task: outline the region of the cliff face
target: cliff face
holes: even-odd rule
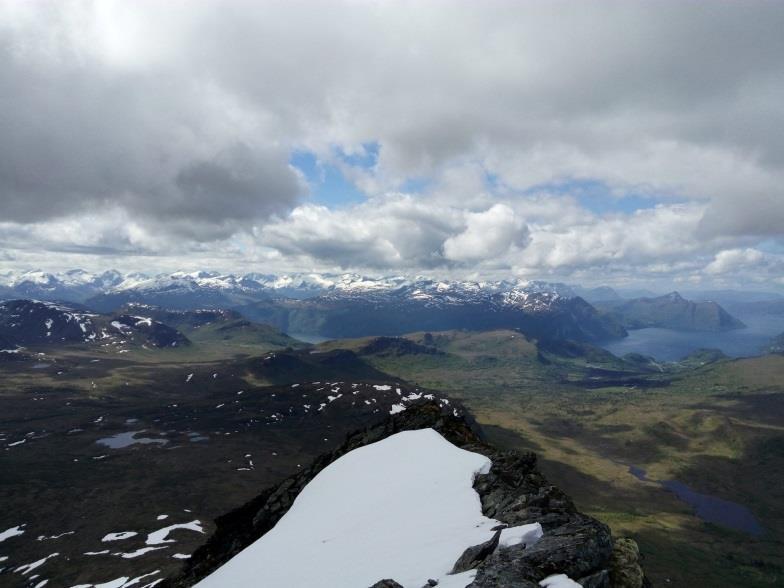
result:
[[[423,403],[411,407],[375,426],[349,435],[343,445],[333,452],[323,455],[308,467],[275,487],[267,489],[250,502],[216,521],[217,530],[204,546],[195,552],[180,575],[164,584],[170,588],[190,586],[208,575],[271,529],[290,508],[300,491],[327,466],[350,451],[381,440],[402,431],[431,428],[457,447],[486,456],[493,462],[490,472],[476,477],[474,487],[481,500],[483,514],[511,527],[533,523],[540,523],[545,534],[536,543],[498,547],[499,530],[489,542],[468,548],[455,562],[454,573],[473,569],[477,571],[470,586],[477,588],[501,587],[536,588],[542,580],[556,574],[565,574],[586,588],[639,588],[645,585],[636,545],[630,540],[614,541],[606,525],[577,511],[571,500],[559,489],[549,484],[538,470],[535,454],[501,451],[484,442],[476,425],[458,411],[448,413],[434,403]],[[395,578],[379,579],[379,586],[396,586]]]

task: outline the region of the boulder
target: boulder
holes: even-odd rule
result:
[[[645,578],[640,562],[640,554],[638,545],[634,540],[627,538],[618,538],[614,542],[610,574],[613,588],[641,588],[644,586]]]

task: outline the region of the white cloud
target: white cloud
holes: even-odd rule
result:
[[[443,246],[445,240],[462,230],[465,213],[461,208],[437,206],[409,195],[391,194],[348,209],[331,210],[322,206],[307,205],[296,208],[287,218],[266,225],[259,230],[259,243],[277,249],[286,255],[305,256],[316,262],[334,264],[344,267],[403,268],[433,267],[444,265]]]
[[[642,279],[649,277],[668,278],[701,269],[707,262],[701,261],[727,241],[701,241],[694,236],[704,209],[704,204],[668,204],[630,214],[596,215],[580,208],[573,199],[543,195],[509,197],[483,210],[476,211],[445,203],[441,198],[392,194],[353,207],[336,210],[309,205],[296,208],[290,216],[259,229],[258,241],[262,245],[280,250],[284,256],[296,256],[308,266],[327,264],[353,268],[497,272],[502,271],[524,275],[578,276],[589,281],[610,277],[616,272]]]
[[[642,210],[630,215],[619,214],[602,217],[586,214],[581,221],[541,225],[531,225],[531,244],[519,257],[520,265],[533,268],[594,267],[616,264],[643,264],[670,260],[697,253],[706,246],[695,238],[695,229],[701,217],[702,207],[698,205],[661,205],[653,209]]]
[[[705,272],[711,274],[723,274],[729,272],[749,269],[759,264],[765,260],[765,256],[762,252],[755,249],[748,248],[746,249],[734,249],[721,251],[717,253],[713,261],[705,267]]]
[[[95,255],[155,255],[189,263],[187,252],[227,263],[242,256],[262,262],[377,268],[536,272],[615,277],[617,273],[686,276],[707,265],[712,276],[728,275],[716,253],[757,247],[762,239],[784,240],[784,61],[784,5],[777,3],[640,3],[484,2],[229,2],[18,2],[0,4],[0,86],[6,107],[0,110],[0,201],[2,246],[16,258],[30,259],[33,251],[93,251]],[[292,149],[307,149],[338,165],[370,198],[363,204],[332,210],[306,203],[299,174],[287,164]],[[579,178],[599,180],[618,198],[633,192],[676,198],[671,203],[633,214],[586,211],[568,185]],[[334,159],[335,150],[356,154],[369,142],[380,146],[373,168],[353,167]],[[427,180],[432,186],[425,195],[399,195],[409,180]],[[567,186],[564,192],[547,192],[552,182]]]
[[[505,204],[496,204],[484,212],[468,213],[466,217],[466,228],[458,234],[450,237],[443,244],[444,255],[446,259],[462,262],[474,262],[487,261],[505,256],[512,247],[523,248],[528,244],[529,233],[528,228],[522,220],[516,217],[514,210]]]

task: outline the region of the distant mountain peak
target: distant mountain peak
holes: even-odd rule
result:
[[[721,331],[746,327],[742,322],[730,314],[716,302],[706,301],[693,301],[683,298],[676,290],[665,295],[653,298],[644,297],[599,306],[606,309],[628,329],[655,327],[686,331]]]

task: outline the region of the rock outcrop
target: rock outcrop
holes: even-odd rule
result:
[[[545,535],[533,545],[522,544],[498,547],[498,531],[490,541],[467,549],[462,555],[457,554],[453,573],[474,569],[478,571],[471,586],[475,588],[536,588],[541,580],[553,574],[566,574],[586,588],[641,588],[644,578],[639,563],[639,550],[632,540],[613,541],[609,528],[597,520],[578,512],[570,498],[547,481],[537,468],[535,454],[498,450],[485,442],[477,425],[462,411],[450,412],[432,402],[422,402],[376,425],[349,435],[339,448],[318,458],[307,468],[288,478],[276,487],[267,489],[250,502],[216,520],[216,531],[203,547],[195,552],[179,576],[162,584],[169,588],[190,586],[209,574],[272,528],[289,509],[300,491],[326,466],[352,450],[375,442],[402,431],[431,428],[458,447],[487,456],[493,463],[490,473],[477,476],[474,487],[480,497],[483,513],[508,527],[539,522]],[[393,587],[398,585],[393,578],[379,579],[375,587]]]

